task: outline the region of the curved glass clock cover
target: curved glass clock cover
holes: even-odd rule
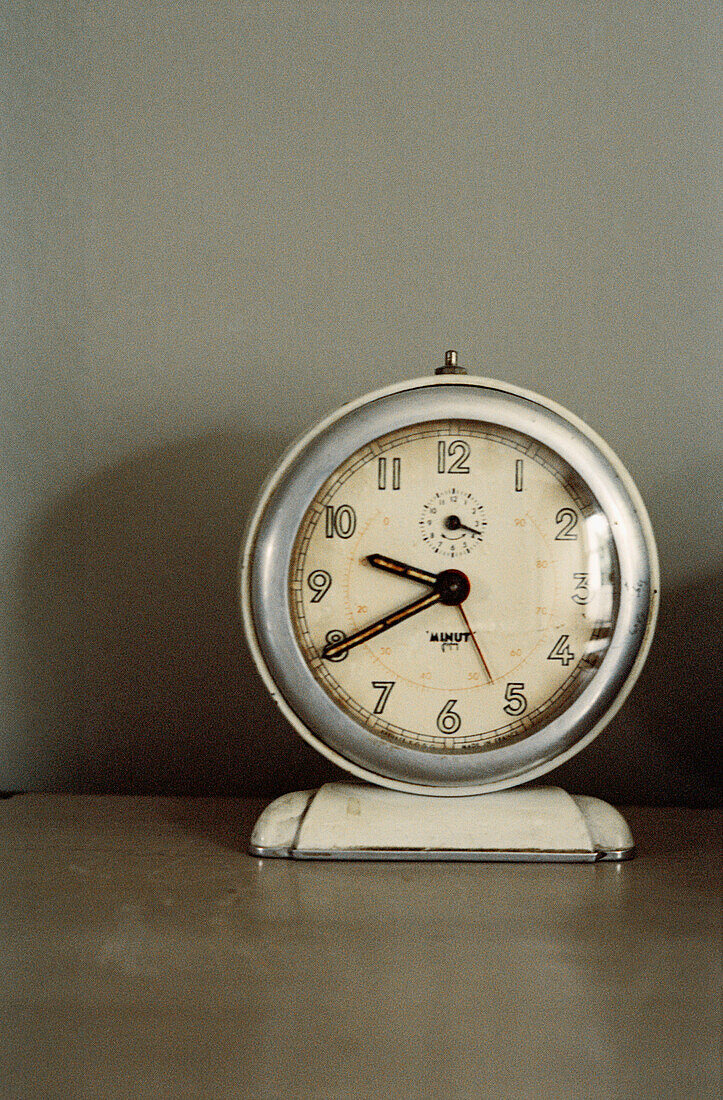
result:
[[[323,753],[356,774],[388,786],[430,793],[469,793],[513,785],[548,771],[592,739],[628,693],[649,645],[657,604],[657,562],[651,529],[635,487],[615,456],[580,422],[544,399],[485,380],[424,380],[372,395],[330,417],[294,447],[267,486],[251,525],[243,561],[242,586],[247,634],[261,673],[288,719]]]
[[[313,675],[336,704],[378,737],[433,753],[467,753],[528,736],[547,723],[584,690],[610,645],[616,616],[619,570],[610,525],[589,489],[562,458],[529,437],[495,425],[468,421],[434,421],[397,429],[351,454],[319,489],[303,518],[293,549],[289,579],[291,609],[297,641]],[[451,570],[464,573],[470,592],[460,605],[437,602],[398,622],[393,616],[434,590],[432,580],[420,581],[417,573],[436,577]],[[331,643],[352,640],[377,623],[380,632],[347,649],[326,652]],[[396,563],[412,566],[408,573],[394,571]]]

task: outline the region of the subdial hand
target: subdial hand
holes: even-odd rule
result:
[[[437,581],[438,575],[418,568],[380,554],[370,554],[365,560],[374,567],[416,581],[433,586]]]
[[[461,529],[470,533],[479,538],[484,538],[483,532],[482,532],[462,522],[458,516],[454,515],[449,515],[444,521],[443,525],[445,529],[454,531]]]
[[[475,648],[483,666],[489,682],[493,683],[493,678],[486,660],[483,654],[467,615],[462,605],[458,604],[458,609],[461,614],[466,625]]]

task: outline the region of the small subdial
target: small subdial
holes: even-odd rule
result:
[[[423,541],[435,552],[454,558],[470,554],[482,542],[487,521],[482,506],[470,492],[452,487],[437,492],[423,508],[418,523]]]

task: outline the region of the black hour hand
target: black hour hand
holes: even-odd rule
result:
[[[436,584],[438,575],[418,568],[392,558],[379,554],[371,554],[366,557],[367,563],[378,569],[432,586]]]

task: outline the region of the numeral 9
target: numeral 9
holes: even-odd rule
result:
[[[324,570],[315,570],[307,577],[307,584],[314,594],[311,598],[311,603],[317,603],[321,601],[331,586],[332,582],[331,574]]]

